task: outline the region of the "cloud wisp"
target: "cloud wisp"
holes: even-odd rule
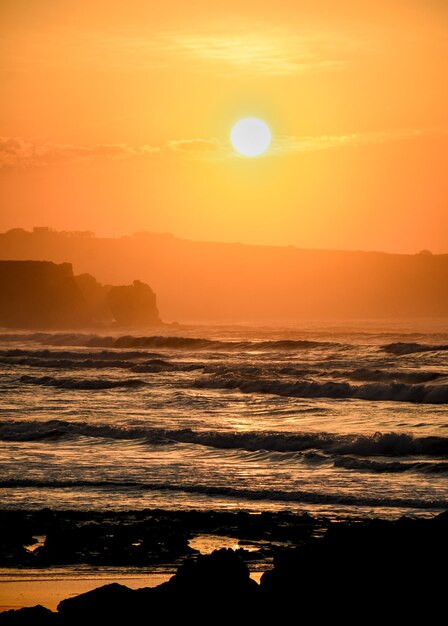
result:
[[[97,144],[90,146],[81,146],[51,143],[36,144],[20,138],[0,137],[0,169],[23,168],[45,166],[73,161],[114,160],[124,160],[135,158],[161,157],[172,155],[199,160],[221,160],[237,158],[245,158],[236,154],[229,142],[211,138],[200,138],[171,140],[160,146],[149,145],[133,146],[125,143],[113,144]],[[353,147],[388,143],[406,140],[415,140],[433,136],[447,137],[448,129],[407,129],[401,130],[339,135],[303,136],[276,136],[264,157],[274,157]]]
[[[15,47],[10,41],[8,62],[22,68],[40,65],[81,70],[94,67],[103,71],[112,70],[135,72],[174,67],[180,62],[181,71],[218,72],[220,77],[249,76],[291,76],[340,69],[348,62],[354,50],[358,51],[367,44],[338,32],[312,31],[281,26],[273,27],[265,23],[232,21],[221,25],[212,24],[205,28],[170,31],[149,31],[144,29],[131,33],[119,32],[102,36],[83,30],[61,37],[57,35],[46,37],[34,33],[24,52],[22,44]]]
[[[345,57],[350,43],[342,37],[319,35],[311,35],[293,33],[286,29],[259,29],[246,32],[217,32],[213,34],[182,32],[165,34],[166,50],[182,55],[189,56],[192,60],[225,65],[234,72],[257,75],[286,76],[339,68],[345,64]]]
[[[97,144],[90,146],[80,146],[69,144],[63,144],[49,143],[37,144],[18,138],[0,137],[0,168],[48,165],[75,160],[102,158],[118,159],[155,154],[159,152],[160,148],[144,145],[136,148],[125,144]]]
[[[337,135],[305,136],[280,136],[275,139],[270,150],[272,154],[281,155],[285,155],[295,153],[300,153],[313,152],[332,149],[389,143],[406,140],[420,139],[425,137],[436,136],[447,136],[448,130],[444,129],[400,129],[396,130],[356,133]]]
[[[171,140],[160,146],[154,146],[146,144],[139,146],[132,146],[126,143],[112,144],[95,144],[91,146],[84,146],[69,144],[44,143],[38,144],[20,138],[0,137],[0,169],[45,166],[72,161],[90,161],[99,159],[118,160],[176,154],[184,155],[199,159],[218,154],[223,151],[223,144],[215,139],[200,138]]]

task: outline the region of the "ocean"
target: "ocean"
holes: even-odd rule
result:
[[[147,509],[198,510],[294,511],[329,516],[429,516],[448,508],[448,324],[441,323],[355,322],[349,325],[327,323],[285,327],[215,326],[165,326],[162,331],[126,335],[120,331],[64,332],[3,332],[0,336],[0,509],[34,509],[116,511]]]

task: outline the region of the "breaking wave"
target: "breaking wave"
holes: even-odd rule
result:
[[[448,351],[448,344],[442,344],[436,345],[415,343],[397,342],[395,343],[391,343],[383,346],[384,351],[398,356],[403,355],[425,352],[444,351]]]
[[[398,461],[394,462],[383,462],[372,460],[349,457],[339,457],[334,460],[334,466],[351,470],[365,471],[371,473],[395,473],[414,472],[426,474],[448,474],[448,462],[402,462]]]
[[[2,479],[0,483],[0,488],[33,488],[70,489],[84,488],[91,489],[116,489],[147,491],[163,491],[178,492],[235,498],[246,500],[259,500],[333,505],[335,504],[355,506],[375,506],[393,508],[436,509],[448,509],[448,500],[433,500],[417,498],[381,497],[307,491],[289,491],[265,489],[249,489],[233,487],[198,484],[186,484],[128,481],[98,480],[46,480],[24,479]]]
[[[36,359],[32,357],[22,357],[24,358],[4,359],[0,358],[0,364],[13,365],[50,369],[71,370],[96,369],[126,369],[132,372],[139,373],[156,373],[166,371],[192,371],[198,369],[203,369],[205,365],[198,363],[174,363],[161,359],[150,359],[137,362],[120,360],[99,360],[93,359],[79,360],[57,359]]]
[[[71,361],[76,360],[90,360],[113,361],[118,359],[123,360],[127,360],[147,358],[159,358],[162,356],[158,353],[153,353],[146,351],[101,350],[89,351],[82,350],[78,351],[74,350],[52,350],[44,349],[40,350],[20,349],[4,349],[0,351],[0,358],[16,359],[24,358],[50,360],[67,360]]]
[[[121,348],[139,348],[178,349],[236,351],[252,350],[261,351],[290,351],[320,348],[337,347],[346,348],[347,344],[323,341],[297,340],[241,341],[227,341],[202,338],[170,336],[137,336],[127,335],[118,337],[70,333],[51,333],[11,334],[0,334],[0,341],[7,342],[17,342],[32,341],[36,343],[54,346]]]
[[[304,381],[288,382],[264,379],[252,380],[230,377],[211,377],[197,380],[193,384],[194,388],[215,389],[227,389],[238,390],[245,393],[262,393],[290,397],[310,398],[359,399],[373,401],[388,401],[435,404],[443,404],[448,403],[448,385],[411,385],[403,383],[371,383],[357,386],[344,382],[326,382]]]
[[[249,451],[298,452],[310,450],[317,450],[336,455],[356,455],[362,457],[376,456],[391,457],[422,456],[448,458],[448,438],[436,436],[415,437],[409,434],[392,432],[383,433],[379,432],[369,435],[354,434],[342,435],[323,432],[257,432],[197,431],[190,429],[170,429],[143,427],[131,427],[127,428],[103,424],[95,424],[84,422],[71,422],[60,420],[38,421],[15,421],[0,422],[0,441],[30,441],[79,436],[98,437],[122,440],[139,440],[156,445],[174,443],[195,444],[220,449],[239,449]]]
[[[448,372],[424,371],[417,370],[413,371],[404,371],[362,368],[357,369],[349,372],[343,371],[333,371],[329,374],[333,377],[346,378],[356,381],[385,382],[398,382],[410,384],[417,384],[434,381],[444,377],[448,377]]]
[[[145,381],[138,379],[83,379],[61,378],[57,378],[49,376],[38,377],[23,375],[19,380],[23,383],[49,387],[53,387],[70,390],[103,390],[123,387],[132,388],[143,386],[147,384]]]

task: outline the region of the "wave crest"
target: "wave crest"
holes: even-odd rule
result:
[[[373,401],[386,401],[437,404],[443,404],[448,403],[448,385],[411,385],[403,383],[371,383],[357,386],[344,382],[320,382],[303,380],[294,382],[273,381],[268,379],[248,380],[236,377],[226,376],[199,379],[193,383],[194,388],[217,389],[229,389],[238,390],[244,393],[257,393],[270,394],[289,397],[312,398],[357,399]]]
[[[431,500],[419,498],[411,498],[364,496],[348,494],[305,491],[291,491],[264,489],[251,489],[234,487],[196,484],[157,483],[132,481],[94,480],[45,480],[23,479],[2,479],[0,483],[0,488],[33,488],[65,489],[70,488],[111,489],[115,490],[119,489],[145,491],[171,491],[241,499],[318,504],[385,507],[390,508],[443,509],[448,508],[448,500]]]
[[[111,348],[152,348],[186,350],[184,349],[201,350],[234,351],[254,350],[259,351],[290,351],[332,347],[346,348],[346,344],[324,341],[299,340],[233,341],[216,340],[204,338],[156,335],[152,336],[140,336],[126,335],[117,337],[94,335],[79,333],[43,333],[21,334],[8,333],[0,335],[0,341],[7,342],[17,342],[32,341],[39,344],[54,346],[61,346]]]
[[[384,351],[398,356],[416,353],[426,352],[443,351],[448,351],[448,344],[423,344],[417,343],[395,342],[383,346]]]
[[[147,384],[145,381],[138,379],[84,379],[58,378],[49,376],[37,377],[25,375],[19,378],[21,383],[49,387],[53,387],[70,390],[103,390],[123,387],[128,388],[133,388],[143,386]]]
[[[0,422],[0,441],[30,441],[48,438],[81,436],[98,437],[122,440],[142,440],[155,445],[159,444],[180,443],[200,445],[221,449],[239,449],[249,451],[298,452],[310,450],[317,450],[336,455],[356,455],[361,457],[378,456],[392,457],[421,456],[448,458],[448,438],[437,436],[415,437],[406,433],[389,432],[383,433],[379,432],[369,435],[354,434],[342,435],[323,432],[269,432],[197,431],[189,429],[169,429],[145,427],[123,427],[105,424],[95,424],[84,422],[72,422],[61,420],[37,421],[15,421]]]

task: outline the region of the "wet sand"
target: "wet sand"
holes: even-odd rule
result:
[[[132,589],[136,589],[144,587],[154,587],[168,581],[176,571],[145,574],[138,574],[131,576],[125,576],[118,574],[109,577],[104,576],[93,578],[74,578],[47,579],[44,573],[41,579],[30,579],[0,580],[0,612],[12,609],[33,606],[40,604],[55,611],[60,601],[92,590],[111,583],[123,584]],[[264,570],[251,572],[251,578],[259,583]]]
[[[60,601],[111,583],[119,583],[133,589],[156,586],[168,580],[175,571],[169,573],[139,574],[131,576],[121,576],[117,574],[113,576],[101,576],[89,578],[70,577],[48,578],[44,572],[41,578],[37,578],[34,571],[34,580],[26,577],[9,580],[0,580],[0,611],[25,607],[40,604],[55,611]]]

